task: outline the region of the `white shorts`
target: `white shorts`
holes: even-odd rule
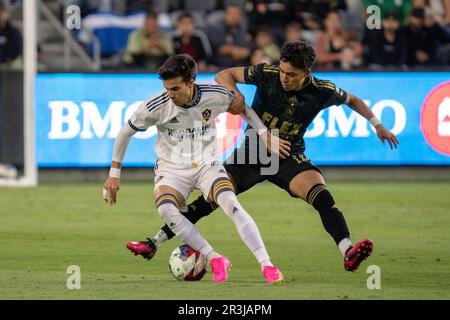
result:
[[[158,160],[155,169],[155,190],[162,185],[170,186],[182,194],[186,201],[193,189],[197,189],[201,191],[204,197],[207,202],[211,189],[211,188],[216,179],[221,178],[225,178],[229,179],[227,172],[223,166],[218,161],[207,162],[201,165],[196,168],[170,164],[162,161]]]

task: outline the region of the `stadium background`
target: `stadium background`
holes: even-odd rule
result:
[[[384,66],[366,62],[369,46],[365,41],[365,9],[369,4],[381,5],[378,1],[298,1],[311,4],[302,16],[288,18],[300,24],[304,39],[317,39],[321,31],[314,32],[307,14],[318,13],[311,19],[321,25],[330,10],[337,9],[346,28],[355,33],[365,53],[355,65],[322,65],[312,70],[317,77],[331,80],[344,89],[363,98],[400,140],[399,149],[391,151],[380,143],[366,121],[354,116],[347,107],[332,107],[319,116],[309,130],[306,142],[306,153],[320,167],[348,221],[355,240],[366,235],[375,241],[375,255],[354,275],[344,274],[339,255],[310,207],[289,197],[265,183],[239,197],[255,219],[274,259],[288,275],[285,287],[269,289],[264,287],[254,264],[229,223],[221,214],[215,214],[198,225],[206,238],[234,257],[233,279],[220,293],[205,280],[197,284],[178,283],[168,274],[166,258],[179,240],[166,244],[151,263],[129,256],[122,244],[155,233],[161,222],[152,203],[152,169],[155,159],[152,147],[156,139],[151,131],[132,141],[126,158],[118,207],[106,208],[100,197],[101,186],[106,176],[114,142],[114,135],[139,101],[163,89],[153,70],[123,64],[122,58],[128,35],[142,25],[145,14],[134,9],[155,9],[162,33],[173,33],[177,15],[187,10],[207,23],[208,19],[219,19],[229,1],[52,1],[38,1],[38,71],[35,84],[36,163],[39,169],[39,187],[16,189],[0,188],[2,248],[0,252],[0,299],[356,299],[446,299],[450,298],[448,244],[450,173],[450,76],[448,41],[440,42],[435,58],[427,64],[407,63]],[[5,177],[16,169],[21,174],[24,166],[22,76],[22,62],[20,56],[12,61],[2,62],[0,72],[0,166]],[[245,13],[245,25],[252,36],[256,36],[255,22],[270,21],[274,37],[282,38],[278,15],[255,17],[252,13],[264,7],[266,13],[280,4],[288,6],[297,1],[236,1]],[[80,5],[83,20],[81,28],[67,32],[65,11],[71,4]],[[74,263],[82,269],[82,290],[66,289],[66,268]],[[369,290],[366,285],[367,274],[365,268],[372,264],[379,265],[382,271],[382,290]],[[389,8],[407,13],[413,7],[427,5],[426,13],[436,12],[436,1],[401,1],[401,8]],[[13,24],[20,30],[23,23],[20,1],[5,1]],[[208,59],[199,77],[199,82],[212,82],[215,71],[225,66]],[[448,32],[447,12],[442,5],[440,27]],[[253,87],[243,87],[248,104],[252,101]],[[246,124],[223,118],[224,122],[243,128]],[[258,44],[254,41],[249,44],[252,53],[256,51]],[[383,16],[388,9],[381,6]],[[234,148],[229,146],[224,155]]]

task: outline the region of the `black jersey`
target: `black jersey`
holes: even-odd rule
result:
[[[306,78],[303,88],[297,91],[285,91],[282,86],[279,77],[279,67],[262,64],[246,67],[244,71],[245,83],[256,85],[257,89],[255,95],[252,105],[253,109],[258,115],[267,128],[279,130],[280,138],[290,141],[292,145],[291,150],[291,154],[301,154],[305,151],[304,136],[307,128],[320,111],[330,106],[343,104],[346,101],[347,93],[328,80],[320,80],[312,76]]]

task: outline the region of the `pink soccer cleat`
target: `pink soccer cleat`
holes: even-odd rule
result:
[[[210,263],[212,274],[213,272],[213,281],[216,282],[223,282],[227,280],[228,278],[228,271],[231,266],[231,262],[225,256],[221,256],[216,258],[211,259]]]
[[[364,239],[359,241],[356,245],[348,249],[345,255],[344,262],[344,267],[346,271],[350,271],[355,272],[358,268],[360,264],[372,254],[373,246],[373,242],[368,239]]]
[[[284,279],[282,274],[278,267],[274,266],[265,266],[263,269],[263,274],[265,278],[267,283],[270,284],[282,283]]]
[[[157,249],[155,245],[151,239],[146,240],[148,241],[132,242],[128,242],[127,244],[127,248],[136,255],[142,255],[145,259],[149,260],[153,258],[153,257],[156,253]]]

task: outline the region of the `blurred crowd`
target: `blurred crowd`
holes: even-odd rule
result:
[[[450,65],[450,0],[252,0],[59,0],[63,8],[74,3],[80,7],[83,21],[100,16],[104,19],[115,19],[122,16],[130,17],[137,12],[144,12],[140,25],[128,33],[124,42],[113,52],[100,52],[105,57],[115,54],[120,62],[114,68],[143,69],[154,72],[166,57],[174,53],[188,53],[198,62],[201,72],[212,72],[226,67],[262,63],[277,63],[283,42],[302,39],[311,43],[317,48],[317,70],[356,70],[360,69],[383,70],[391,68],[408,70],[412,68]],[[0,12],[0,61],[11,58],[5,57],[2,39],[5,32],[13,34],[7,16]],[[381,20],[376,20],[376,11],[372,11],[372,5],[377,5],[381,10]],[[79,40],[88,48],[90,39],[80,36]]]

